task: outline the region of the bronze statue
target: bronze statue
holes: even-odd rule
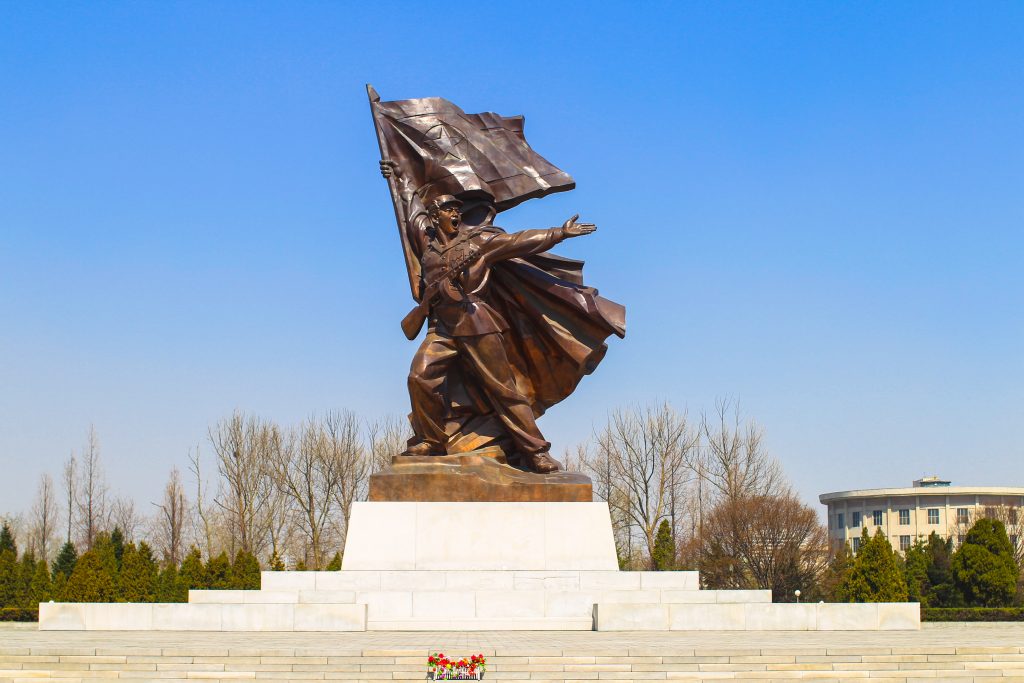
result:
[[[510,461],[540,474],[560,469],[535,421],[547,408],[565,398],[602,359],[609,334],[624,336],[624,309],[582,283],[582,263],[545,253],[562,240],[593,233],[596,227],[572,217],[559,227],[508,233],[492,225],[496,214],[528,199],[574,188],[572,178],[533,152],[522,135],[523,118],[487,114],[468,115],[441,97],[383,103],[368,86],[382,157],[379,170],[389,183],[416,306],[401,323],[407,337],[414,340],[426,320],[427,334],[414,357],[408,381],[414,434],[404,456],[452,455],[498,445]]]

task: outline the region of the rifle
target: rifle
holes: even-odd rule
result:
[[[481,255],[479,250],[473,249],[443,272],[438,278],[426,286],[419,304],[410,311],[401,321],[401,327],[407,339],[413,340],[417,337],[422,326],[429,314],[430,309],[440,292],[441,284],[478,259]]]

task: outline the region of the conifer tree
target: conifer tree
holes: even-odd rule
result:
[[[340,552],[336,552],[330,561],[325,568],[326,571],[340,571],[342,566],[342,557]],[[271,561],[273,562],[273,557]],[[282,568],[283,570],[283,563]]]
[[[822,578],[822,591],[828,600],[835,602],[847,602],[846,596],[842,595],[841,588],[846,580],[854,564],[854,558],[849,543],[845,542],[842,546],[836,547]]]
[[[269,561],[269,569],[272,571],[285,571],[285,567],[284,563],[278,554],[276,550],[272,554]],[[340,568],[340,562],[339,563],[339,570]]]
[[[874,537],[869,537],[866,527],[862,532],[862,542],[852,568],[838,589],[840,600],[848,602],[898,602],[907,600],[907,586],[898,565],[896,555],[887,539],[879,528]]]
[[[955,585],[952,573],[952,538],[944,538],[933,532],[929,535],[926,545],[926,551],[928,555],[927,575],[930,588],[929,607],[958,607],[963,605],[962,597]]]
[[[64,599],[73,602],[112,602],[116,599],[117,577],[117,563],[113,545],[109,534],[101,533],[95,537],[93,547],[79,558],[65,588]]]
[[[231,565],[230,559],[226,552],[221,552],[218,556],[210,558],[206,565],[206,572],[208,587],[211,589],[223,590],[232,588]]]
[[[252,553],[245,551],[239,550],[236,554],[233,565],[231,569],[231,584],[234,589],[247,590],[259,590],[261,585],[261,578],[259,562]]]
[[[78,558],[75,546],[69,541],[64,543],[53,564],[52,571],[52,577],[56,582],[58,573],[63,575],[65,584],[72,573]]]
[[[177,569],[173,564],[168,563],[166,567],[160,572],[157,585],[156,598],[156,602],[187,602],[188,598],[188,589]]]
[[[19,567],[14,552],[8,547],[0,552],[0,608],[5,607],[13,607],[18,594],[19,576]]]
[[[9,524],[5,522],[0,530],[0,552],[9,551],[17,558],[18,553],[14,536]]]
[[[35,572],[36,562],[34,553],[30,552],[25,552],[18,565],[17,592],[14,599],[14,605],[18,607],[31,607],[33,598],[32,589],[32,583]]]
[[[1001,607],[1013,605],[1019,569],[1014,558],[1013,551],[1003,523],[997,520],[981,518],[969,530],[963,543],[954,554],[951,567],[955,585],[968,606]]]
[[[675,569],[675,544],[670,525],[667,519],[663,519],[659,525],[657,531],[652,556],[653,569],[657,571],[665,571]]]
[[[118,602],[152,602],[155,596],[157,576],[157,566],[147,545],[144,550],[137,549],[134,543],[130,543],[124,546],[118,584],[119,588]]]
[[[179,572],[180,580],[186,591],[190,589],[205,589],[210,588],[205,566],[202,561],[202,557],[198,548],[193,546],[183,561]]]
[[[55,597],[50,573],[44,560],[37,561],[31,585],[31,592],[32,598],[30,606],[36,606],[42,602],[47,602]]]
[[[110,535],[110,542],[111,542],[118,569],[120,569],[124,551],[124,535],[120,527],[115,527],[113,531]]]
[[[931,599],[931,588],[928,578],[928,568],[930,557],[926,542],[919,538],[914,543],[905,553],[903,564],[903,572],[908,591],[908,599],[913,602],[920,602],[922,607],[928,607]]]

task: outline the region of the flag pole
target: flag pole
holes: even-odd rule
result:
[[[398,187],[398,183],[395,174],[391,174],[387,179],[401,242],[408,275],[411,292],[414,299],[419,302],[421,296],[416,257],[412,249],[407,231],[407,217]],[[377,106],[380,101],[380,96],[370,83],[366,87],[380,153],[381,159],[387,161],[391,160],[386,141],[378,117],[378,111]]]

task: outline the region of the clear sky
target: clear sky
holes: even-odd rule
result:
[[[53,474],[95,423],[111,486],[150,507],[173,464],[185,469],[187,449],[204,442],[208,425],[238,408],[286,423],[329,408],[350,408],[368,417],[408,411],[404,379],[415,347],[398,330],[411,301],[363,87],[371,81],[386,100],[441,95],[472,111],[524,114],[532,147],[577,178],[577,191],[530,202],[500,217],[506,229],[555,226],[577,210],[600,231],[557,248],[559,253],[587,260],[587,281],[627,307],[628,338],[614,340],[602,367],[540,423],[558,451],[589,436],[615,406],[664,400],[695,415],[721,397],[739,397],[745,413],[765,425],[769,447],[808,502],[825,490],[902,485],[933,472],[963,484],[1024,484],[1024,4],[1007,2],[473,3],[7,2],[0,8],[0,512],[27,509],[40,472]]]

